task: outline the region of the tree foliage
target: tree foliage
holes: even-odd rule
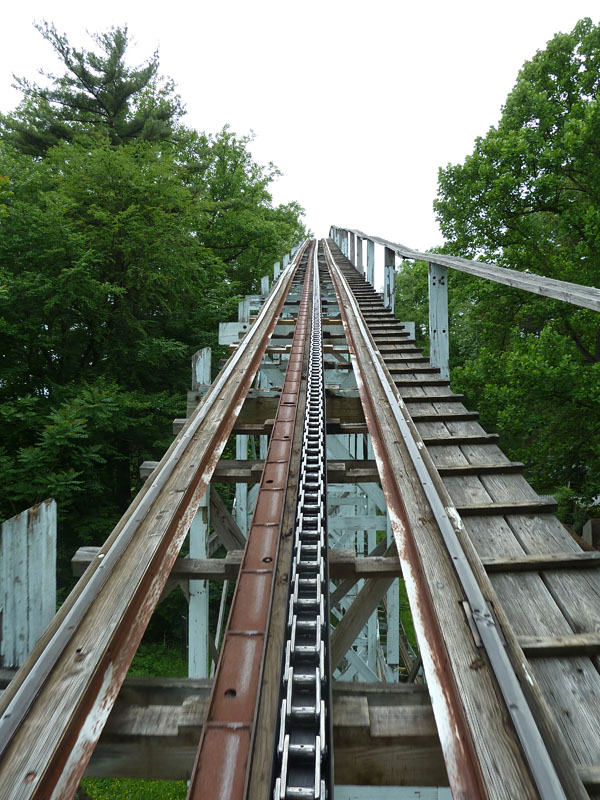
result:
[[[48,127],[38,119],[40,134],[53,133],[34,154],[6,125],[0,138],[0,482],[0,518],[5,518],[51,495],[59,505],[59,556],[63,583],[67,580],[69,560],[78,544],[101,543],[129,503],[138,485],[137,471],[141,460],[158,458],[169,444],[172,418],[182,415],[190,374],[190,357],[197,348],[217,345],[218,321],[234,317],[240,295],[257,291],[261,274],[303,236],[302,209],[295,203],[273,208],[269,187],[278,170],[256,164],[248,151],[249,140],[226,129],[213,136],[179,127],[175,137],[154,139],[132,124],[141,108],[157,107],[155,91],[133,100],[127,92],[112,125],[83,102],[75,83],[64,80],[58,89],[79,102],[75,121],[64,121],[65,106],[38,98],[50,115]],[[126,33],[118,29],[96,39],[105,47],[99,60],[62,42],[66,54],[106,75],[116,65],[113,86],[133,86],[156,75],[158,64],[153,59],[142,72],[121,66]]]
[[[64,140],[71,141],[79,132],[92,128],[103,133],[114,146],[134,140],[157,141],[172,138],[175,125],[184,110],[171,81],[161,82],[158,76],[159,63],[157,51],[143,65],[133,68],[126,66],[125,57],[130,40],[127,28],[115,28],[93,37],[99,51],[88,51],[70,46],[65,35],[60,35],[52,24],[35,25],[63,62],[66,71],[62,76],[41,72],[51,82],[50,86],[41,86],[24,78],[16,78],[16,84],[23,93],[23,101],[14,114],[0,118],[4,137],[24,153],[42,155],[52,146]]]
[[[600,28],[584,18],[570,34],[558,34],[523,67],[504,107],[499,124],[475,142],[474,152],[462,163],[439,170],[439,197],[435,205],[449,253],[481,258],[513,268],[587,285],[600,287]],[[483,407],[486,419],[498,425],[512,454],[531,463],[531,473],[540,491],[556,491],[573,499],[573,505],[589,505],[600,493],[600,321],[595,313],[458,274],[451,275],[451,292],[453,381]]]

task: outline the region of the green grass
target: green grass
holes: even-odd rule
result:
[[[186,660],[178,649],[171,648],[164,644],[142,643],[139,647],[129,670],[129,675],[140,676],[169,677],[186,677],[188,668]]]
[[[81,785],[85,792],[94,800],[185,800],[186,796],[187,786],[185,781],[150,781],[126,779],[84,779]]]

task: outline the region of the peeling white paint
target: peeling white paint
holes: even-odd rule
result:
[[[463,525],[462,520],[456,509],[452,506],[447,506],[445,509],[448,516],[451,520],[457,530],[463,530]]]
[[[82,763],[89,760],[90,753],[98,740],[113,706],[115,690],[113,683],[113,664],[111,663],[105,672],[102,684],[93,706],[87,716],[85,722],[80,730],[75,744],[70,753],[61,775],[55,786],[50,800],[60,800],[65,797],[70,796],[69,791],[74,775],[79,777],[79,771]]]

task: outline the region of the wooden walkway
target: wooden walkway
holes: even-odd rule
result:
[[[552,512],[556,510],[553,502],[539,496],[522,475],[522,465],[512,464],[496,443],[497,436],[488,434],[462,402],[464,398],[451,392],[447,381],[441,379],[400,324],[383,305],[382,300],[342,254],[337,245],[329,243],[352,286],[372,334],[451,497],[458,510],[472,542],[488,570],[493,587],[529,661],[530,667],[556,720],[591,797],[600,797],[600,581],[600,563],[596,553],[586,554]]]

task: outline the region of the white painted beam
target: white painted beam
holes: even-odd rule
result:
[[[448,319],[448,271],[447,267],[429,263],[429,313],[430,361],[432,366],[439,367],[441,378],[449,379],[449,342]]]

